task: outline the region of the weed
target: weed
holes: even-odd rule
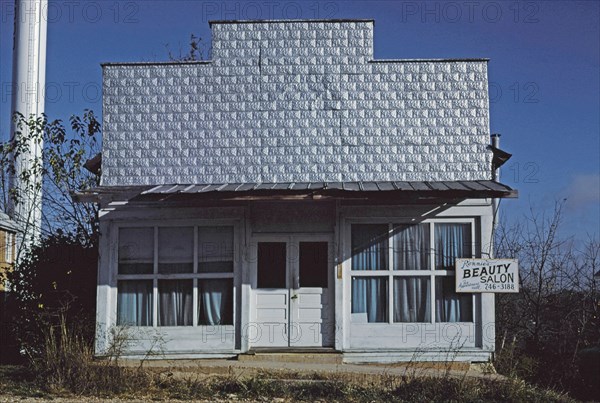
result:
[[[57,326],[48,328],[44,343],[31,358],[29,367],[0,367],[0,386],[16,396],[41,396],[47,399],[57,395],[167,399],[193,400],[198,399],[241,399],[264,400],[282,399],[291,401],[412,402],[428,401],[553,402],[572,402],[568,397],[551,391],[543,390],[516,379],[478,378],[451,375],[450,366],[437,377],[394,375],[385,370],[382,374],[331,374],[320,372],[260,371],[250,376],[235,376],[232,371],[228,375],[206,377],[196,373],[190,373],[183,377],[172,369],[162,370],[141,365],[134,367],[123,367],[119,361],[120,354],[128,342],[127,331],[115,330],[113,334],[112,358],[99,361],[94,360],[91,342],[78,334],[76,327],[69,326],[62,317]]]

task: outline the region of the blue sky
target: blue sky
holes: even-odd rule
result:
[[[515,155],[502,170],[502,182],[519,189],[521,198],[502,202],[504,213],[515,220],[528,211],[530,203],[537,209],[551,208],[556,200],[566,198],[564,232],[584,239],[587,233],[600,235],[600,1],[319,1],[313,0],[201,1],[197,0],[179,1],[79,0],[61,1],[49,0],[46,112],[50,118],[66,119],[72,114],[80,114],[86,107],[101,114],[101,62],[118,61],[161,61],[169,59],[167,47],[174,53],[185,52],[191,32],[210,43],[209,19],[375,18],[375,58],[489,58],[491,130],[502,134],[502,148]],[[3,140],[7,139],[9,126],[13,15],[13,0],[0,0],[0,133]]]

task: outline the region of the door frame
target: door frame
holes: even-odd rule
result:
[[[298,290],[296,280],[299,275],[299,242],[327,242],[328,246],[328,283],[327,292],[328,302],[327,306],[328,318],[321,323],[327,324],[331,333],[331,342],[326,346],[320,346],[328,349],[334,347],[335,327],[335,246],[333,233],[262,233],[251,235],[250,242],[252,259],[249,265],[250,300],[249,305],[250,328],[258,325],[256,299],[257,281],[258,242],[281,242],[286,243],[286,270],[287,304],[288,315],[287,326],[291,323],[291,299],[293,290]],[[249,338],[248,343],[249,350],[254,347],[250,332],[246,332]],[[287,346],[274,346],[273,349],[279,349],[286,348],[293,349],[298,347],[290,346],[289,341]],[[290,255],[290,248],[294,244],[296,249]],[[258,346],[262,349],[270,347]]]

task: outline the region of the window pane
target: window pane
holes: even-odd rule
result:
[[[233,281],[230,279],[212,279],[210,280],[198,280],[198,325],[233,325]]]
[[[152,326],[152,320],[153,292],[152,280],[144,280],[142,281],[118,281],[117,290],[118,295],[117,302],[117,325],[142,326]]]
[[[394,322],[431,322],[430,295],[430,279],[425,277],[396,277],[394,280]]]
[[[352,301],[351,305],[353,322],[363,323],[388,322],[388,295],[387,278],[361,277],[352,277]]]
[[[5,246],[4,244],[5,250],[5,263],[9,263],[7,264],[13,263],[14,241],[14,234],[13,234],[9,232],[4,232],[5,236]]]
[[[118,266],[118,270],[119,274],[153,274],[154,240],[154,230],[151,226],[145,228],[123,228],[119,229]]]
[[[435,223],[435,247],[436,269],[441,270],[455,270],[455,258],[468,258],[472,257],[471,224],[443,224]]]
[[[199,262],[198,271],[202,273],[213,272],[233,272],[233,227],[229,226],[221,227],[198,227],[198,254]]]
[[[257,250],[257,288],[287,288],[286,281],[286,242],[259,242]]]
[[[392,242],[394,250],[394,270],[430,270],[430,235],[429,224],[419,224],[417,225],[399,225],[394,227]]]
[[[455,293],[455,277],[440,277],[436,278],[435,288],[436,302],[436,322],[473,322],[473,298],[471,294],[461,293]]]
[[[352,270],[388,270],[388,234],[389,230],[387,224],[380,225],[366,224],[353,224],[351,228],[352,266]]]
[[[158,303],[159,309],[158,322],[158,326],[191,326],[193,315],[193,298],[192,294],[193,280],[160,280],[158,283],[158,290],[159,296]]]
[[[299,287],[317,287],[328,288],[328,242],[300,242],[299,249]]]
[[[159,273],[193,273],[193,227],[165,227],[158,230],[158,252],[159,256],[158,269]]]

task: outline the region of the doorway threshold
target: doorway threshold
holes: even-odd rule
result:
[[[332,347],[257,347],[249,350],[246,354],[252,355],[253,354],[276,353],[291,353],[289,354],[298,353],[340,353]]]
[[[308,363],[327,364],[341,364],[343,357],[342,353],[332,348],[294,348],[259,348],[253,349],[243,354],[238,355],[238,361],[251,362]]]

